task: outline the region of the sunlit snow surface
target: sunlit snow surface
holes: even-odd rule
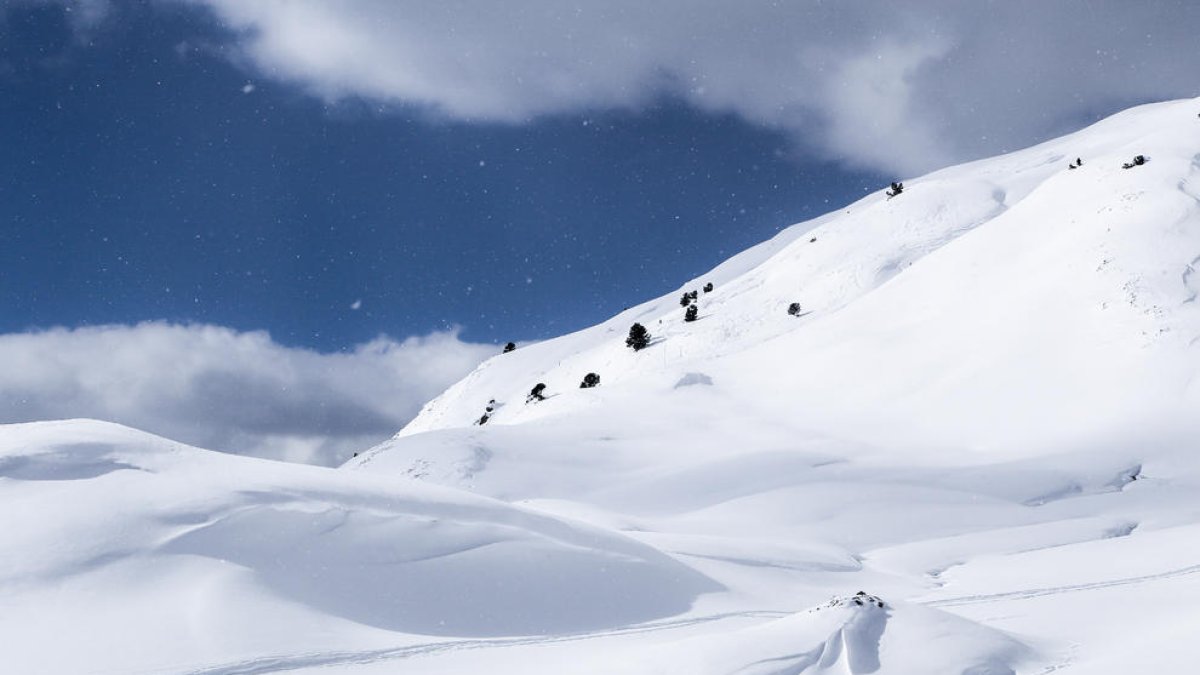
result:
[[[80,420],[0,427],[0,636],[0,672],[248,673],[277,671],[379,673],[967,674],[1188,672],[1200,649],[1200,454],[1200,100],[1140,107],[1040,147],[910,180],[894,200],[878,194],[788,231],[670,293],[590,329],[495,357],[433,402],[394,439],[333,470],[213,454],[115,425]],[[685,323],[678,296],[707,282],[698,321]],[[623,343],[632,322],[643,322],[655,340],[636,354]],[[526,405],[525,396],[536,382],[546,383],[547,400]],[[601,387],[578,388],[588,371],[601,374]],[[493,398],[497,403],[486,426],[474,425]],[[1120,168],[1137,153],[1150,159],[1143,167]]]

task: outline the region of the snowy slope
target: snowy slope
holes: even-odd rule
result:
[[[1193,456],[1200,433],[1200,276],[1200,101],[1180,101],[1137,108],[1038,147],[912,179],[896,199],[874,194],[812,223],[800,224],[679,288],[593,328],[495,357],[436,399],[398,436],[345,467],[388,475],[405,473],[619,529],[703,571],[730,590],[703,597],[694,611],[748,609],[792,613],[861,588],[895,600],[941,608],[988,626],[1019,636],[1030,651],[1010,650],[1008,660],[992,661],[986,649],[926,672],[1032,672],[1086,661],[1086,645],[1115,659],[1110,633],[1147,632],[1134,640],[1181,650],[1161,625],[1200,625],[1200,612],[1177,608],[1170,619],[1125,595],[1148,593],[1162,601],[1195,590],[1200,554],[1192,536],[1200,499],[1192,495],[1200,468]],[[1072,605],[1080,594],[1105,595],[1110,610],[1140,607],[1145,615],[1121,616],[1119,630]],[[708,282],[716,289],[700,296],[700,321],[685,324],[678,296]],[[622,343],[634,320],[649,327],[655,343],[636,354]],[[536,381],[548,384],[549,399],[526,406],[524,396]],[[501,403],[486,426],[472,426],[491,398]],[[600,388],[577,389],[584,373],[600,373]],[[882,672],[915,672],[897,655]],[[1139,153],[1150,161],[1127,171],[1121,165]],[[996,604],[1004,605],[1005,621],[989,622]],[[791,301],[804,306],[798,319],[784,311]],[[1028,614],[1007,606],[1048,604],[1055,601]]]
[[[812,222],[798,225],[667,294],[583,331],[496,356],[432,402],[399,435],[334,471],[211,453],[114,425],[85,421],[0,426],[0,503],[11,519],[0,531],[0,672],[703,673],[1001,674],[1183,672],[1200,654],[1190,635],[1200,623],[1200,521],[1200,149],[1200,100],[1142,106],[1041,146],[907,180],[903,194],[889,201],[880,192]],[[708,283],[697,322],[685,323],[678,296]],[[656,339],[636,354],[623,343],[633,321],[644,323]],[[527,405],[524,396],[537,381],[547,383],[547,400]],[[588,371],[602,375],[599,388],[577,388]],[[474,425],[492,398],[498,405],[486,426]],[[1150,159],[1143,167],[1120,168],[1137,153]]]
[[[1094,428],[1117,411],[1200,401],[1192,344],[1200,337],[1200,278],[1193,271],[1200,263],[1200,125],[1193,100],[1135,108],[1077,133],[1018,153],[948,169],[906,183],[904,195],[888,201],[880,192],[811,223],[800,224],[681,287],[680,291],[633,308],[594,328],[492,359],[429,405],[401,435],[465,425],[477,418],[490,398],[519,405],[534,382],[546,382],[551,392],[574,390],[586,372],[599,372],[607,385],[680,376],[692,369],[720,371],[741,399],[784,398],[790,414],[798,407],[814,425],[835,414],[834,430],[885,418],[904,428],[912,416],[933,413],[937,429],[919,429],[965,442],[988,442],[1020,423],[1019,441]],[[571,405],[507,406],[491,422],[506,425],[578,408]],[[701,320],[685,325],[678,295],[710,281],[716,290],[700,297]],[[622,345],[632,322],[643,322],[660,342],[652,349],[636,355]],[[806,314],[797,321],[783,311],[790,302],[800,302]],[[1151,161],[1130,171],[1120,167],[1137,153]],[[1079,155],[1084,167],[1068,172],[1066,164]],[[831,397],[829,383],[846,382]],[[879,437],[892,440],[895,427]]]

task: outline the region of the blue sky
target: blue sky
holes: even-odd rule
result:
[[[428,400],[508,341],[542,340],[595,323],[629,306],[668,291],[790,224],[821,215],[895,179],[1035,144],[1135,104],[1200,94],[1200,4],[1173,0],[1139,3],[1096,0],[895,3],[752,0],[712,4],[693,0],[444,0],[0,0],[0,364],[0,422],[83,416],[118,421],[213,449],[331,464],[397,430]]]
[[[399,102],[323,101],[238,67],[222,50],[232,36],[205,11],[187,7],[124,7],[80,43],[60,6],[24,6],[11,10],[3,28],[4,96],[0,106],[0,135],[7,139],[0,161],[0,198],[7,243],[0,252],[4,277],[0,331],[160,320],[215,323],[243,330],[267,329],[281,343],[329,351],[344,349],[384,333],[403,336],[461,325],[463,339],[487,342],[542,339],[595,323],[623,308],[664,292],[778,230],[874,190],[884,177],[801,156],[783,133],[754,127],[732,115],[698,112],[666,96],[635,111],[581,111],[521,125],[440,119]]]

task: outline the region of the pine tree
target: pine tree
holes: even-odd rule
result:
[[[714,287],[712,283],[710,282],[708,283],[706,283],[706,284],[703,288],[704,293],[708,293],[713,291]]]
[[[517,348],[514,342],[508,342],[503,349],[503,353],[508,353],[513,351]]]
[[[527,403],[541,401],[545,399],[543,392],[547,386],[543,383],[538,383],[533,388],[527,398]]]
[[[685,322],[692,322],[696,320],[698,315],[698,305],[692,305],[687,308],[685,315]]]
[[[650,334],[644,326],[639,323],[635,323],[631,327],[625,343],[629,347],[638,352],[648,346],[651,338]]]
[[[799,316],[801,312],[801,305],[797,302],[792,302],[788,308],[787,313],[792,316]]]
[[[886,190],[886,194],[889,199],[898,195],[903,192],[903,182],[892,182],[890,185],[890,189]]]
[[[1145,164],[1146,158],[1142,155],[1136,155],[1131,162],[1123,164],[1122,169],[1128,169],[1133,168],[1136,166],[1141,166]]]
[[[690,303],[692,299],[689,293],[685,292],[682,296],[680,300],[680,305],[683,307],[687,307]]]
[[[592,388],[598,386],[600,382],[600,376],[590,371],[583,379],[580,385],[581,389]]]

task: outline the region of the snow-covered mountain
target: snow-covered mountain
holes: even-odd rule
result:
[[[788,230],[679,288],[584,331],[498,355],[433,401],[399,435],[334,471],[210,453],[107,423],[73,421],[0,427],[0,501],[10,519],[0,531],[0,669],[5,672],[704,673],[827,673],[956,674],[1185,672],[1200,651],[1190,639],[1200,619],[1200,516],[1200,99],[1139,107],[1038,147],[909,179],[894,199],[880,193]],[[624,345],[632,323],[645,324],[654,340],[637,353]],[[698,290],[699,320],[686,323],[679,296]],[[545,400],[525,403],[536,383],[545,383]],[[601,375],[600,387],[578,387],[589,371]]]

